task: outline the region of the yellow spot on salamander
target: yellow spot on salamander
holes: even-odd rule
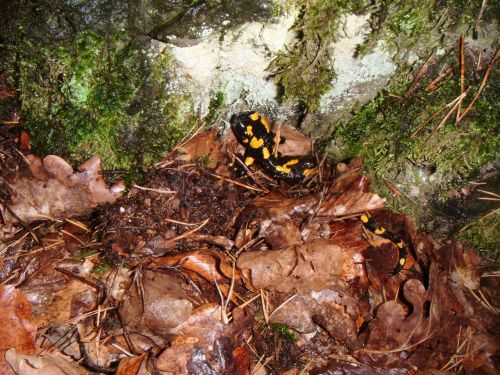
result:
[[[360,219],[363,223],[368,223],[369,219],[366,215],[362,215],[361,214]]]
[[[250,119],[254,121],[257,121],[259,118],[259,114],[257,112],[253,113],[251,116],[250,114]]]
[[[250,141],[246,138],[245,138],[241,141],[244,143],[248,143]]]
[[[246,132],[248,136],[253,136],[253,127],[251,125],[247,125],[249,126],[246,126]]]
[[[401,242],[396,243],[396,245],[398,248],[402,249],[404,246],[403,242],[399,241]]]
[[[291,169],[287,166],[286,162],[284,165],[280,166],[276,166],[276,170],[282,172],[286,173],[290,173],[291,171]]]
[[[262,147],[264,143],[264,140],[261,138],[252,137],[252,138],[249,144],[251,148],[258,149]]]
[[[287,166],[294,165],[299,163],[299,160],[297,159],[293,159],[289,160],[286,164]]]
[[[265,118],[261,118],[261,122],[264,126],[265,128],[267,133],[270,133],[270,127],[268,122]]]
[[[269,159],[270,155],[269,149],[267,147],[263,147],[262,151],[263,155],[263,159]]]
[[[244,162],[246,166],[249,166],[253,164],[255,160],[253,157],[246,157]]]
[[[401,266],[404,266],[406,261],[406,259],[404,258],[400,258],[399,263]]]
[[[308,176],[316,173],[318,171],[314,168],[310,168],[312,169],[303,169],[305,170],[301,173],[305,176]]]
[[[385,228],[381,227],[380,227],[374,230],[374,232],[375,234],[380,235],[384,233],[386,231]]]

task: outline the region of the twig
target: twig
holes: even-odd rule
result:
[[[283,307],[292,300],[299,294],[297,293],[290,297],[282,303],[271,312],[271,314],[269,314],[268,319],[270,319],[272,315]]]
[[[480,10],[479,10],[473,30],[473,36],[475,40],[477,37],[477,29],[478,25],[482,18],[485,7],[487,6],[488,0],[483,0],[481,6]]]
[[[34,254],[45,250],[52,247],[56,246],[65,242],[64,240],[60,240],[48,245],[45,245],[45,247],[41,247],[30,251],[26,253],[10,256],[0,258],[0,261],[2,261],[14,259]]]
[[[266,193],[266,191],[261,189],[250,186],[239,182],[220,175],[210,173],[211,176],[222,180],[238,186],[243,187],[247,189],[259,192]]]
[[[474,105],[485,86],[491,72],[493,66],[500,55],[500,50],[497,50],[493,58],[491,59],[480,86],[476,94],[468,106],[459,118],[457,123],[461,121],[470,111]]]
[[[456,98],[452,101],[447,104],[443,107],[438,110],[417,129],[411,136],[412,139],[415,139],[416,135],[431,121],[436,117],[442,113],[445,109],[455,105],[461,98],[465,93]]]
[[[439,74],[432,82],[428,84],[424,90],[427,92],[431,91],[437,88],[437,83],[449,75],[451,75],[452,71],[453,71],[451,67],[448,67],[445,71]]]
[[[178,236],[171,239],[169,239],[165,242],[168,244],[174,242],[176,242],[196,232],[206,225],[209,221],[209,218],[207,218],[197,227]]]
[[[157,192],[157,193],[166,194],[174,194],[178,193],[176,191],[161,189],[152,188],[144,187],[134,184],[133,187],[139,189],[139,190]]]
[[[441,121],[434,129],[431,133],[427,138],[424,143],[428,142],[431,137],[444,125],[453,112],[457,109],[460,104],[462,99],[467,95],[468,89],[455,100],[457,101]]]
[[[462,31],[460,38],[460,44],[459,42],[460,48],[460,94],[464,94],[464,79],[465,69],[464,48],[464,34]],[[457,124],[460,118],[462,100],[460,100],[458,105],[457,110],[455,121]]]
[[[500,199],[500,195],[497,194],[492,192],[480,189],[477,189],[477,191],[485,194],[490,195],[492,196]]]
[[[488,213],[466,225],[459,230],[459,233],[461,233],[477,222],[484,220],[484,219],[497,213],[500,213],[500,208],[498,208]]]

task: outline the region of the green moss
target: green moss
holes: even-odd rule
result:
[[[111,265],[105,262],[104,262],[96,264],[93,268],[91,272],[98,276],[103,276],[110,271],[111,267]]]
[[[189,125],[185,115],[191,111],[187,96],[172,95],[168,89],[170,67],[172,59],[168,53],[162,53],[152,60],[147,56],[148,51],[137,40],[122,31],[105,38],[87,30],[75,37],[74,43],[62,43],[35,49],[29,39],[12,48],[18,59],[11,62],[10,69],[16,75],[22,108],[22,116],[30,133],[35,152],[42,154],[52,153],[68,158],[73,162],[80,163],[93,154],[99,154],[106,168],[125,168],[131,170],[141,170],[167,152],[183,135]]]
[[[500,260],[500,211],[497,209],[480,218],[471,220],[458,234],[458,240],[471,246],[476,250],[491,258],[497,262]]]
[[[283,337],[295,342],[298,341],[298,337],[295,333],[291,331],[290,327],[286,324],[282,323],[269,323],[269,327],[275,332],[279,334]]]
[[[208,109],[208,113],[204,119],[206,128],[210,128],[213,124],[216,119],[225,103],[225,94],[221,91],[217,91],[215,95],[211,98]]]
[[[283,99],[288,100],[299,100],[306,110],[313,111],[318,109],[319,100],[324,93],[330,89],[331,83],[335,76],[331,60],[332,46],[339,23],[341,15],[347,12],[361,9],[364,1],[335,0],[337,1],[323,0],[304,1],[296,0],[295,5],[301,7],[301,13],[293,29],[297,35],[297,41],[288,52],[281,52],[271,64],[270,68],[276,81],[281,87]]]
[[[481,5],[481,1],[473,1],[461,0],[457,1],[447,0],[386,0],[375,2],[379,5],[372,14],[371,19],[372,32],[360,52],[366,53],[373,49],[379,40],[384,40],[392,47],[396,47],[404,51],[410,50],[417,51],[428,51],[443,44],[442,35],[444,29],[448,32],[459,29],[466,32],[466,28],[462,25],[470,25],[474,23]],[[489,4],[486,10],[493,9],[494,5]]]
[[[415,137],[411,136],[431,115],[457,97],[459,93],[459,74],[455,71],[454,76],[443,81],[439,89],[428,93],[423,89],[417,90],[413,95],[401,96],[408,88],[396,87],[392,93],[384,92],[360,110],[350,122],[336,126],[331,148],[337,159],[349,158],[360,155],[365,158],[367,172],[372,176],[375,191],[388,198],[388,207],[408,213],[426,226],[432,216],[431,207],[417,203],[422,197],[437,198],[436,204],[443,204],[450,196],[449,192],[478,175],[481,167],[488,162],[494,161],[500,145],[500,137],[498,133],[498,101],[496,96],[499,89],[498,81],[490,77],[489,81],[472,110],[460,123],[455,124],[455,111],[448,119],[441,128],[434,132],[447,110],[424,127]],[[467,107],[478,89],[482,78],[471,74],[468,78],[468,83],[471,87],[469,95],[462,104],[463,110]],[[412,190],[418,187],[420,198],[411,198]],[[394,187],[402,193],[397,197],[394,193]],[[425,87],[427,82],[422,82],[420,87]]]

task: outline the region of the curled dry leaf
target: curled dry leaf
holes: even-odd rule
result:
[[[30,168],[33,177],[27,177],[19,175],[9,182],[12,193],[11,199],[12,203],[11,208],[17,216],[26,222],[48,218],[57,219],[62,219],[73,216],[80,216],[90,213],[98,204],[114,202],[124,192],[124,183],[118,183],[108,188],[100,172],[102,171],[100,158],[96,156],[92,157],[79,167],[80,172],[74,172],[71,166],[63,159],[54,155],[46,156],[43,160],[33,155],[29,155],[25,158],[31,163]],[[7,213],[7,219],[12,221],[16,220]]]
[[[13,349],[25,354],[34,354],[35,350],[35,337],[37,328],[33,321],[31,310],[31,306],[23,292],[12,285],[0,286],[0,315],[2,318],[2,323],[0,326],[0,374],[13,374],[12,370],[9,365],[5,362],[4,355],[9,348]]]
[[[16,375],[84,375],[89,374],[89,371],[75,364],[70,362],[62,356],[31,356],[19,354],[13,349],[9,349],[5,355],[5,358],[15,371]]]
[[[336,197],[326,201],[321,206],[317,214],[318,217],[324,217],[329,218],[337,216],[346,216],[360,213],[364,211],[368,211],[382,208],[385,202],[385,199],[374,193],[358,191],[348,191]]]
[[[192,304],[183,288],[182,284],[178,278],[158,272],[150,271],[146,271],[139,275],[131,287],[128,294],[124,299],[119,309],[119,313],[123,323],[129,332],[135,332],[155,337],[168,338],[178,333],[179,326],[188,319],[192,311]]]
[[[311,155],[312,151],[312,143],[311,138],[308,137],[299,132],[297,129],[290,125],[282,124],[275,122],[272,127],[273,132],[277,133],[278,129],[280,134],[281,142],[278,146],[278,150],[282,155],[297,156],[306,156]]]
[[[232,263],[225,254],[211,249],[204,249],[196,251],[172,255],[165,256],[157,258],[148,265],[148,268],[153,269],[159,267],[169,267],[178,266],[194,272],[211,282],[215,279],[219,282],[225,278],[231,279],[233,276],[233,268]],[[239,280],[241,276],[239,270],[235,269],[234,272],[234,279]]]
[[[237,224],[240,228],[237,238],[246,238],[246,232],[251,228],[255,228],[255,230],[250,229],[251,233],[258,232],[258,236],[264,238],[265,242],[274,249],[278,249],[288,246],[300,244],[302,242],[301,233],[298,226],[294,220],[301,221],[306,214],[312,213],[312,209],[316,203],[317,198],[313,195],[299,198],[288,198],[278,193],[271,193],[252,200],[238,218]]]
[[[175,159],[190,162],[195,162],[200,160],[203,160],[208,167],[215,168],[219,162],[223,159],[224,155],[222,152],[220,143],[217,139],[217,129],[213,129],[209,131],[199,133],[183,144],[177,149],[180,154]]]
[[[404,305],[397,301],[389,301],[384,303],[378,307],[375,319],[369,325],[369,339],[367,343],[367,350],[376,350],[381,352],[388,351],[401,351],[409,349],[431,337],[433,326],[433,317],[428,315],[433,313],[432,306],[430,311],[425,311],[428,299],[426,291],[422,283],[415,279],[411,279],[404,284],[403,293],[405,298],[412,307],[411,313],[408,312]]]

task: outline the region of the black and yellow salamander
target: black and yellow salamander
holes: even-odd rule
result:
[[[281,179],[293,182],[297,182],[310,175],[316,173],[316,162],[314,158],[310,157],[306,157],[274,156],[273,151],[275,140],[275,134],[271,131],[270,126],[266,119],[256,112],[245,112],[241,114],[233,116],[231,120],[231,127],[237,139],[245,148],[244,164],[249,166],[256,162],[267,174],[277,179]]]
[[[390,276],[395,276],[402,270],[406,263],[407,252],[408,252],[403,242],[397,235],[381,226],[377,223],[367,214],[362,214],[359,218],[365,227],[372,232],[378,235],[391,241],[398,249],[398,263],[389,273]]]
[[[300,157],[280,156],[276,157],[272,154],[275,143],[275,134],[271,131],[270,126],[266,119],[256,112],[245,112],[231,117],[231,127],[238,141],[244,146],[245,150],[244,163],[249,166],[256,162],[267,174],[277,179],[283,179],[288,181],[297,182],[317,172],[315,159],[311,157]],[[367,214],[363,214],[359,218],[365,227],[372,232],[389,240],[395,244],[399,251],[398,263],[388,275],[396,276],[403,268],[406,262],[407,250],[403,242],[398,236],[379,225]]]

